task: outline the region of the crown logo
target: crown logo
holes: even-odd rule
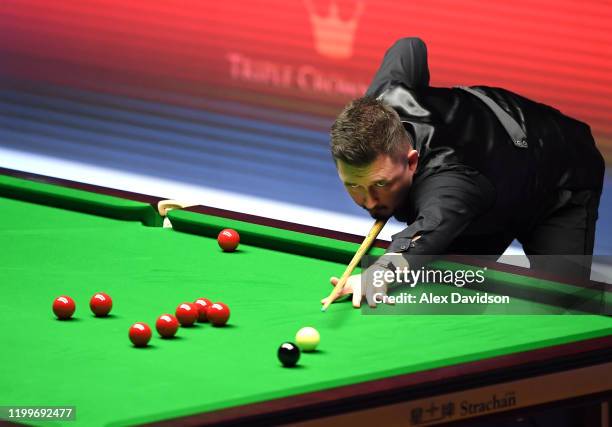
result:
[[[316,51],[321,55],[335,59],[346,59],[351,57],[353,53],[353,45],[355,33],[359,19],[364,9],[364,0],[358,0],[355,11],[349,20],[344,21],[340,18],[339,9],[335,0],[331,0],[327,16],[318,16],[311,0],[304,0],[313,30]]]

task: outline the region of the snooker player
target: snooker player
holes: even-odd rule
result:
[[[352,199],[376,218],[395,217],[409,226],[393,236],[386,253],[399,255],[381,258],[378,268],[417,267],[419,257],[446,254],[501,255],[515,238],[520,242],[533,268],[589,278],[596,223],[605,167],[603,159],[596,147],[588,125],[564,115],[556,109],[530,100],[504,89],[479,86],[474,87],[430,88],[426,46],[419,38],[404,38],[396,42],[387,52],[365,96],[349,103],[338,116],[331,129],[331,150],[339,177]],[[373,294],[382,292],[366,282],[361,290],[359,274],[349,277],[341,295],[353,293],[353,305],[359,308],[363,296],[374,307]],[[567,262],[558,257],[542,257],[537,255],[578,255],[579,262]],[[331,281],[334,286],[339,279],[333,277]]]

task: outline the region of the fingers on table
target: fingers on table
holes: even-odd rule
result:
[[[362,287],[360,282],[359,284],[353,285],[352,293],[353,291],[352,301],[353,307],[358,308],[362,305],[361,304],[363,298]]]
[[[376,309],[378,303],[375,301],[378,300],[380,304],[383,300],[388,294],[389,285],[385,283],[377,287],[370,283],[366,285],[366,294],[365,296],[369,306]],[[394,304],[385,299],[384,304],[394,305]]]
[[[352,287],[350,283],[351,282],[347,282],[343,288],[340,293],[332,303],[342,299],[347,295],[352,293]],[[330,283],[332,287],[336,286],[339,280],[339,278],[334,276],[330,278]],[[321,300],[321,304],[326,304],[330,297],[329,295],[328,297],[326,297]]]
[[[379,296],[376,298],[380,301],[382,297],[387,295],[388,289],[388,285],[384,284],[378,287],[373,285],[373,283],[366,283],[364,292],[364,285],[361,281],[349,280],[336,300],[338,300],[342,297],[352,293],[352,305],[356,308],[360,308],[363,300],[365,299],[368,305],[373,308],[377,308],[377,303],[375,300],[375,296]],[[332,286],[336,285],[339,279],[336,277],[331,277],[330,282]],[[326,303],[329,297],[321,299],[322,304]],[[385,301],[386,304],[394,305],[390,301]]]

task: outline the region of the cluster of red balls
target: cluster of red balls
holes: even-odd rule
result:
[[[162,338],[172,338],[176,333],[180,325],[186,327],[192,326],[196,322],[209,322],[214,326],[222,326],[226,324],[230,315],[229,307],[221,302],[213,303],[205,298],[199,298],[193,303],[182,303],[176,308],[175,315],[165,314],[159,316],[156,322],[156,330]],[[146,346],[150,340],[152,335],[151,329],[146,323],[138,322],[129,327],[129,337],[133,344],[138,347]],[[74,300],[68,296],[60,296],[53,301],[53,311],[59,320],[66,320],[71,318],[75,311],[76,307]],[[112,299],[106,293],[97,293],[90,299],[90,307],[95,316],[100,317],[108,316],[112,307]],[[222,250],[226,252],[234,252],[239,245],[240,237],[236,231],[231,229],[224,229],[218,234],[217,241]]]
[[[52,306],[54,314],[61,320],[67,320],[72,317],[76,309],[76,305],[73,299],[69,296],[60,296],[55,299]],[[112,308],[112,300],[110,296],[104,293],[98,292],[91,297],[89,305],[91,310],[96,317],[104,317],[108,315]]]
[[[193,303],[182,303],[176,308],[175,315],[165,314],[159,316],[156,322],[156,330],[162,338],[172,338],[178,330],[179,324],[184,327],[192,326],[196,322],[208,322],[215,326],[224,326],[230,318],[230,311],[228,306],[221,302],[212,303],[208,298],[199,298]],[[53,311],[59,320],[67,320],[71,318],[76,310],[76,304],[70,296],[59,296],[53,302]],[[146,346],[150,340],[152,335],[151,329],[146,323],[138,322],[129,328],[129,337],[133,344],[138,347]],[[106,317],[112,309],[112,300],[110,296],[104,293],[98,292],[90,300],[90,308],[96,317]]]
[[[226,324],[230,316],[230,311],[228,306],[221,302],[212,303],[209,299],[203,298],[199,298],[193,303],[187,302],[179,304],[175,311],[175,315],[169,314],[164,314],[158,317],[156,324],[156,330],[162,338],[170,338],[174,336],[178,330],[179,326],[188,327],[198,322],[208,322],[215,326],[222,326]],[[131,326],[129,333],[129,338],[136,347],[145,347],[151,339],[152,333],[151,329],[147,324],[142,322],[138,322]]]

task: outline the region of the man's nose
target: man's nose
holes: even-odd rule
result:
[[[369,210],[373,209],[377,204],[377,199],[372,193],[368,192],[365,197],[364,203],[364,207]]]

